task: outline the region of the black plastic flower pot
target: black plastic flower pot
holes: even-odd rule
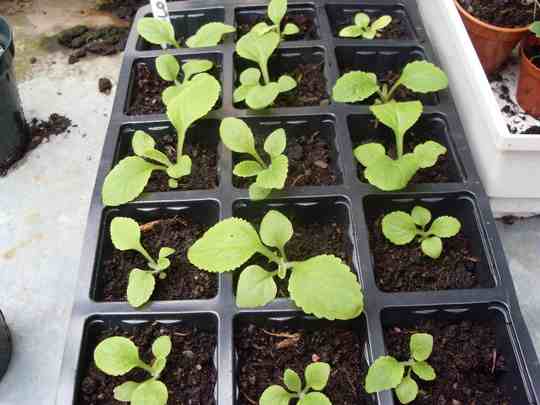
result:
[[[17,84],[14,72],[14,64],[15,51],[13,33],[7,20],[0,16],[0,128],[2,128],[2,133],[0,136],[0,171],[7,168],[22,155],[26,146],[29,141],[29,133],[18,91]]]
[[[91,206],[80,268],[77,295],[68,335],[56,404],[99,405],[111,403],[111,386],[120,382],[97,372],[91,356],[98,341],[114,334],[134,336],[144,354],[148,353],[148,341],[139,336],[172,335],[175,360],[162,373],[166,380],[177,374],[184,389],[169,388],[169,405],[189,402],[193,405],[246,405],[258,402],[261,391],[279,381],[286,366],[300,372],[312,361],[328,361],[333,369],[327,393],[335,403],[393,405],[398,403],[390,391],[368,396],[364,388],[366,369],[379,357],[389,353],[398,356],[406,355],[393,347],[388,335],[420,324],[440,339],[433,322],[488,322],[487,371],[496,374],[489,384],[509,398],[509,404],[540,404],[540,369],[534,348],[519,308],[510,272],[485,194],[449,90],[424,98],[424,114],[406,137],[407,148],[431,139],[447,147],[440,171],[426,171],[403,190],[383,193],[367,182],[353,154],[354,147],[366,142],[382,142],[391,150],[392,133],[373,122],[368,103],[346,104],[330,101],[331,90],[338,77],[350,69],[372,71],[381,77],[391,71],[399,72],[407,62],[420,59],[438,63],[414,0],[307,1],[289,0],[289,15],[314,20],[316,36],[284,40],[270,62],[270,75],[294,74],[301,64],[318,67],[311,72],[323,80],[316,101],[302,104],[294,91],[266,110],[252,111],[232,101],[239,73],[249,65],[235,54],[236,35],[227,36],[216,48],[165,50],[145,46],[134,29],[129,37]],[[364,313],[351,321],[329,321],[304,315],[288,297],[287,281],[280,280],[277,298],[261,308],[239,308],[236,304],[236,285],[240,272],[198,274],[186,263],[185,248],[216,222],[234,216],[247,219],[257,228],[267,210],[280,210],[291,219],[295,233],[285,250],[298,259],[322,253],[339,255],[357,276],[364,293]],[[118,161],[133,154],[131,142],[134,132],[142,129],[155,139],[157,148],[174,158],[175,134],[162,108],[145,113],[128,115],[137,63],[143,62],[153,72],[154,58],[167,52],[179,58],[211,58],[220,66],[216,73],[222,85],[221,105],[189,129],[185,146],[197,170],[174,190],[168,189],[166,179],[156,178],[138,199],[116,208],[102,206],[101,191],[105,177]],[[378,273],[379,260],[386,253],[375,244],[381,236],[377,222],[383,215],[396,210],[410,211],[416,204],[431,209],[433,216],[452,215],[463,224],[457,237],[443,240],[443,254],[435,263],[448,263],[444,276],[462,275],[466,282],[448,283],[402,284],[400,289]],[[249,123],[259,149],[265,137],[278,127],[286,130],[290,175],[286,187],[263,201],[249,201],[249,181],[233,176],[234,165],[246,157],[228,150],[220,141],[219,124],[225,117],[238,117]],[[109,224],[115,216],[129,216],[143,226],[143,244],[152,251],[157,234],[181,252],[173,258],[182,293],[165,295],[171,288],[164,283],[147,305],[137,311],[126,302],[125,287],[129,267],[140,264],[135,254],[115,250],[110,239]],[[207,1],[168,2],[178,38],[191,34],[205,22],[216,20],[232,25],[248,25],[264,17],[265,2],[257,0]],[[367,40],[339,38],[335,33],[360,10],[372,16],[392,14],[407,34],[401,38]],[[395,260],[418,267],[429,263],[413,245],[407,253]],[[210,333],[199,346],[186,348],[187,334]],[[436,361],[441,385],[445,382],[446,368]],[[268,263],[255,254],[249,261],[265,267]],[[457,333],[461,348],[466,346],[469,335]],[[138,12],[136,20],[151,14],[147,6]],[[212,288],[209,293],[199,292],[209,278]],[[457,252],[461,253],[452,268],[448,262]],[[196,361],[202,348],[206,353],[202,363]],[[184,374],[192,366],[193,381]],[[177,366],[178,355],[188,366]],[[110,288],[110,282],[119,282],[120,288]],[[212,170],[205,169],[207,161],[213,161]],[[199,380],[203,370],[208,380]],[[480,396],[476,403],[488,403]],[[194,395],[194,384],[201,389]]]

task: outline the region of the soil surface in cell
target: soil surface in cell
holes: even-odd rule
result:
[[[376,39],[403,40],[410,39],[411,37],[406,20],[398,15],[391,15],[392,19],[391,23],[377,34]],[[339,21],[337,30],[334,33],[335,36],[339,36],[339,32],[346,27],[354,24],[354,15],[351,15],[351,19]],[[370,20],[372,24],[377,19],[385,14],[381,12],[370,14]],[[354,39],[364,39],[361,36]],[[360,9],[358,12],[362,12]]]
[[[150,325],[131,327],[122,326],[104,330],[87,346],[87,354],[90,359],[97,344],[107,338],[115,336],[129,337],[139,349],[139,353],[142,360],[149,364],[154,360],[151,350],[152,344],[156,338],[166,335],[172,339],[172,350],[167,359],[167,364],[159,379],[168,387],[168,405],[215,405],[214,390],[217,379],[217,372],[215,368],[213,358],[216,346],[216,335],[191,326],[183,325],[160,324],[156,322]],[[115,400],[113,396],[113,389],[126,381],[144,381],[149,378],[149,374],[141,369],[134,369],[124,376],[116,377],[108,376],[97,368],[92,360],[88,368],[82,373],[77,405],[117,405],[121,403]]]
[[[179,185],[176,189],[171,189],[168,184],[169,178],[166,172],[154,170],[143,192],[162,192],[184,190],[198,190],[215,189],[218,185],[217,162],[218,158],[217,151],[217,144],[212,142],[205,142],[193,136],[188,132],[182,153],[191,157],[192,163],[192,167],[191,174],[183,177],[178,181]],[[156,148],[167,155],[172,162],[176,162],[177,138],[176,133],[172,133],[162,136],[155,136]],[[130,147],[130,155],[134,154]]]
[[[534,2],[518,0],[458,0],[464,9],[479,19],[490,24],[502,27],[510,28],[523,27],[527,26],[534,21]]]
[[[440,156],[436,164],[432,167],[418,170],[409,183],[410,184],[433,183],[438,183],[459,182],[460,180],[457,175],[453,172],[449,149],[445,154]],[[352,133],[352,137],[354,148],[360,145],[373,142],[382,143],[385,147],[388,155],[395,159],[397,155],[396,147],[394,137],[390,133],[386,134],[380,134],[374,133],[374,128],[375,122],[374,120],[369,123],[368,133],[371,134],[360,140],[361,132],[357,129]],[[405,135],[404,148],[404,153],[411,153],[417,145],[433,139],[431,135],[430,131],[420,131],[413,128]],[[364,174],[365,167],[358,162],[359,173],[358,173],[360,180],[365,183],[369,183]]]
[[[134,65],[132,74],[133,86],[131,90],[131,95],[127,109],[127,115],[162,114],[166,112],[166,108],[162,101],[161,96],[164,90],[168,87],[172,85],[172,83],[164,80],[153,70],[145,63],[141,62]],[[212,74],[215,78],[219,80],[219,66],[214,66],[208,73]],[[215,110],[221,106],[221,98],[214,107]]]
[[[422,332],[432,334],[434,338],[434,348],[432,354],[427,361],[435,370],[437,377],[433,382],[426,382],[414,377],[420,388],[419,397],[411,404],[418,405],[460,404],[505,405],[510,405],[511,401],[504,388],[498,384],[499,379],[507,370],[505,358],[499,353],[496,341],[496,326],[494,322],[488,321],[483,322],[461,321],[438,321],[430,320],[421,322],[411,328],[404,328],[397,326],[385,330],[385,344],[389,354],[402,362],[410,359],[409,343],[411,334]]]
[[[287,146],[284,153],[289,158],[289,169],[285,187],[286,188],[305,186],[325,186],[338,184],[337,163],[332,155],[331,146],[327,140],[321,135],[320,131],[302,131],[300,134],[287,137]],[[260,155],[267,164],[269,163],[268,155],[264,152],[263,146],[265,137],[269,134],[264,134],[264,137],[255,135],[256,141],[256,148]],[[256,177],[246,178],[234,176],[233,182],[235,187],[246,188],[255,181]],[[235,163],[252,158],[251,156],[234,154]]]
[[[383,214],[370,224],[370,246],[374,260],[374,268],[377,287],[386,292],[408,292],[434,290],[467,289],[480,287],[477,270],[480,260],[472,251],[471,241],[461,233],[451,238],[443,238],[443,252],[439,259],[433,259],[425,255],[420,248],[420,243],[414,241],[406,245],[399,246],[392,243],[385,237],[382,231],[382,224]]]
[[[156,278],[156,288],[150,300],[208,299],[214,297],[217,292],[217,275],[199,270],[189,263],[187,259],[187,250],[197,239],[201,237],[208,227],[193,221],[188,214],[141,224],[142,244],[152,257],[156,258],[161,247],[169,247],[175,249],[175,253],[169,257],[171,264],[166,271],[166,279]],[[140,253],[132,251],[120,251],[112,248],[112,255],[105,258],[99,269],[98,299],[105,301],[125,301],[130,270],[135,268],[148,269],[147,262]]]
[[[320,220],[314,217],[311,221],[296,220],[294,214],[277,209],[287,216],[293,225],[294,233],[292,239],[284,246],[288,261],[302,261],[318,255],[326,254],[333,255],[341,259],[352,268],[352,245],[348,236],[347,229],[344,225],[335,220]],[[277,269],[275,265],[268,262],[266,258],[261,255],[257,254],[247,264],[241,267],[244,269],[249,265],[258,265],[269,271],[273,271]],[[277,297],[289,297],[288,287],[290,271],[285,279],[274,277],[278,290]],[[258,231],[262,216],[253,219],[247,218],[255,227]],[[241,272],[236,272],[235,276],[237,280]]]
[[[370,397],[363,391],[362,382],[367,371],[367,366],[363,355],[365,341],[351,331],[337,328],[327,328],[319,330],[309,330],[284,326],[263,328],[252,324],[242,324],[235,337],[235,343],[238,359],[237,369],[238,405],[256,405],[262,393],[269,386],[275,384],[283,385],[283,372],[288,368],[294,370],[303,378],[305,367],[315,361],[327,362],[331,367],[331,373],[327,386],[323,391],[335,405],[357,405],[372,404]],[[293,400],[290,405],[297,404]]]
[[[290,14],[285,16],[281,24],[282,31],[287,23],[292,23],[299,27],[300,31],[298,34],[285,36],[285,41],[290,40],[315,40],[318,38],[317,33],[317,29],[313,15],[300,15],[296,14],[292,15]],[[246,15],[242,15],[241,18],[237,18],[238,27],[237,28],[238,38],[248,33],[254,25],[261,22],[265,22],[269,25],[273,25],[272,21],[265,16],[267,15],[257,14]]]

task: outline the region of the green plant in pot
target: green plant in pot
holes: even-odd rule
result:
[[[524,110],[535,118],[540,119],[540,20],[529,26],[530,34],[522,41],[521,52],[521,58],[520,73],[517,90],[517,100],[519,104]]]

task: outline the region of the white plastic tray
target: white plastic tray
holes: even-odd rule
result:
[[[453,0],[419,0],[418,3],[428,34],[449,77],[452,92],[474,156],[475,162],[489,196],[496,216],[511,215],[527,215],[540,214],[540,135],[510,134],[500,108],[456,8]]]

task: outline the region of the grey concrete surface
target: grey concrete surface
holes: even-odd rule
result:
[[[81,13],[93,2],[89,0],[35,0],[32,6],[10,17],[16,27],[18,42],[17,72],[20,78],[20,90],[28,118],[36,117],[43,119],[53,112],[68,115],[76,126],[68,133],[54,138],[31,153],[0,182],[0,306],[10,325],[14,340],[14,354],[10,369],[0,385],[0,405],[53,405],[68,320],[72,303],[75,281],[89,201],[113,98],[97,92],[97,79],[106,76],[116,82],[121,56],[88,59],[72,66],[67,65],[66,53],[43,48],[40,44],[44,36],[87,18],[98,24],[108,18],[94,13]],[[540,217],[516,222],[513,226],[498,224],[514,277],[523,312],[538,350],[540,346],[540,296],[533,291],[540,285]],[[27,62],[31,56],[40,57],[39,62],[33,66]],[[0,0],[1,7],[7,0]]]

